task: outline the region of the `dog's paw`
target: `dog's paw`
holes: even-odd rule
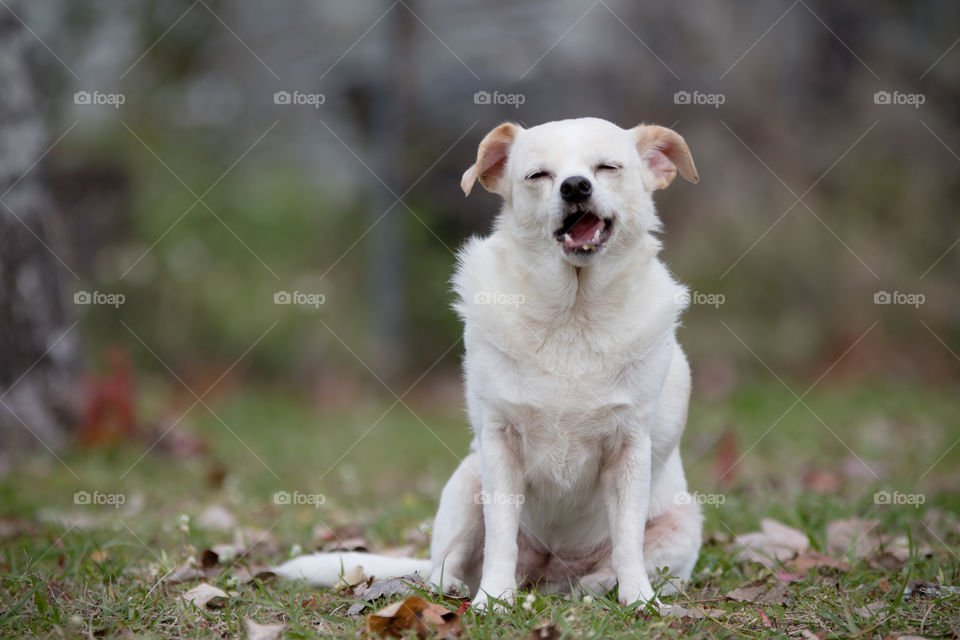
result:
[[[461,580],[453,576],[446,575],[442,576],[436,575],[430,578],[429,583],[431,589],[435,592],[440,594],[457,598],[470,597],[470,588]]]
[[[507,606],[513,603],[516,595],[516,584],[509,585],[491,586],[481,584],[476,595],[471,603],[471,608],[477,611],[486,612],[486,611],[503,612]]]
[[[588,595],[601,597],[613,590],[617,582],[616,576],[612,570],[592,573],[584,576],[579,579],[571,594],[581,597]]]
[[[661,606],[659,601],[655,596],[654,590],[647,579],[635,580],[621,581],[618,590],[618,601],[620,605],[626,607],[636,605],[644,605],[651,604],[657,609]]]

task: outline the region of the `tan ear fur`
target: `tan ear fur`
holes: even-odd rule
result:
[[[469,195],[477,179],[488,190],[496,193],[500,191],[500,182],[503,177],[510,149],[516,137],[522,129],[519,125],[508,122],[500,125],[487,134],[478,147],[477,160],[462,176],[461,187],[465,195]]]
[[[662,190],[672,182],[677,172],[691,183],[699,183],[699,177],[688,147],[683,137],[669,128],[653,125],[639,125],[632,130],[636,139],[637,150],[650,173],[653,181],[649,188]]]

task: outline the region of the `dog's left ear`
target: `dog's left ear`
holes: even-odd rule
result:
[[[678,171],[687,180],[693,184],[700,181],[688,147],[681,135],[666,127],[651,125],[639,125],[631,130],[636,140],[636,147],[644,166],[644,184],[650,191],[668,187]]]
[[[469,195],[474,184],[478,180],[488,190],[495,193],[501,193],[503,180],[510,149],[516,137],[522,128],[515,124],[507,122],[490,131],[479,145],[476,162],[462,175],[461,186],[465,195]]]

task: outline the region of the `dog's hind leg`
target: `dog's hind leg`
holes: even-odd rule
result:
[[[444,593],[463,595],[475,592],[479,584],[484,534],[482,503],[477,499],[481,489],[481,463],[479,453],[473,452],[464,459],[448,481],[441,494],[440,501],[434,524],[431,551],[432,568],[429,583],[441,587]]]

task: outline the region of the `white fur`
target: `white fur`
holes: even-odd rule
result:
[[[687,492],[678,446],[685,423],[690,384],[688,363],[674,336],[685,291],[657,258],[660,243],[651,233],[659,229],[650,191],[670,184],[676,164],[685,178],[697,179],[683,139],[667,129],[642,126],[627,131],[598,118],[553,122],[529,129],[507,124],[493,131],[481,145],[477,163],[463,177],[467,193],[476,179],[503,197],[505,203],[490,237],[470,239],[461,251],[454,286],[458,299],[456,310],[464,321],[466,401],[475,436],[470,452],[442,491],[432,539],[430,581],[448,591],[464,587],[475,593],[475,605],[485,606],[488,595],[509,600],[522,584],[536,582],[549,591],[607,591],[618,582],[621,603],[647,602],[655,596],[650,577],[663,566],[679,581],[689,578],[700,547],[701,515]],[[570,208],[559,195],[559,184],[568,176],[588,176],[593,186],[589,209],[613,221],[612,234],[603,248],[584,255],[566,253],[554,235]],[[343,565],[368,563],[378,577],[401,574],[372,559],[321,554],[288,562],[279,572],[330,585]],[[548,172],[547,177],[528,179],[537,172]],[[597,168],[613,162],[614,170]]]

